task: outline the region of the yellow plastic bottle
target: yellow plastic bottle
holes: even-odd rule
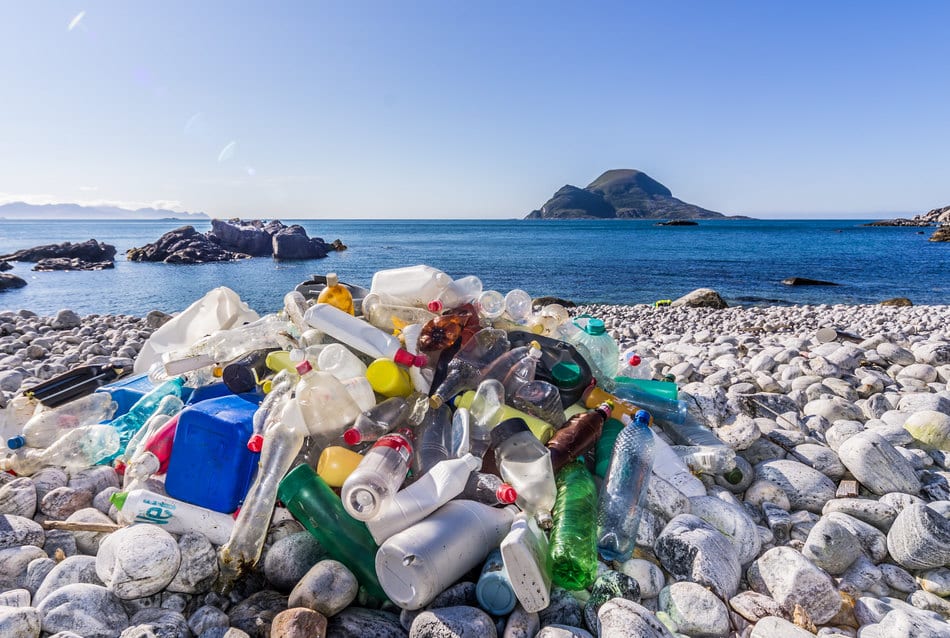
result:
[[[375,392],[387,397],[407,397],[413,392],[413,386],[408,371],[389,359],[382,358],[376,360],[367,367],[366,376]]]
[[[592,386],[586,391],[582,397],[583,404],[588,408],[593,408],[605,402],[610,402],[613,406],[611,417],[617,420],[622,420],[622,415],[627,415],[632,419],[636,412],[641,408],[628,401],[621,399],[597,386]],[[652,425],[652,414],[650,421]]]
[[[500,417],[499,422],[512,418],[520,418],[524,420],[533,434],[543,443],[546,443],[553,435],[555,431],[553,426],[549,423],[541,419],[528,414],[506,404],[500,407]],[[472,401],[475,396],[475,391],[467,391],[455,399],[454,404],[456,408],[470,408]]]
[[[348,476],[353,472],[363,459],[361,454],[342,446],[328,446],[322,452],[317,463],[317,473],[330,487],[341,487]]]
[[[340,284],[336,273],[328,273],[326,276],[326,287],[318,294],[317,303],[323,303],[331,305],[351,315],[355,314],[353,299],[351,293],[347,288]]]

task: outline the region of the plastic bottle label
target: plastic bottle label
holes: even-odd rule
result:
[[[158,525],[163,525],[168,524],[169,520],[174,516],[175,505],[174,504],[158,500],[143,499],[142,503],[150,506],[143,512],[137,513],[135,517],[134,522],[150,523]]]
[[[388,447],[398,452],[402,458],[404,462],[408,462],[412,454],[412,447],[404,437],[396,435],[386,435],[377,440],[374,446]]]

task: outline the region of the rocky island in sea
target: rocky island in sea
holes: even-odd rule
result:
[[[605,172],[583,189],[570,185],[563,186],[539,209],[528,214],[524,219],[643,219],[674,220],[697,219],[749,219],[742,216],[729,216],[674,198],[670,189],[639,170],[629,169],[613,169]]]
[[[929,240],[936,242],[945,242],[950,241],[950,206],[945,206],[941,208],[936,208],[910,219],[904,218],[899,218],[877,221],[866,224],[866,226],[877,227],[931,227],[936,225],[937,228]]]

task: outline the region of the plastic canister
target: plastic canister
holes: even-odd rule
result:
[[[329,446],[324,448],[319,457],[316,470],[318,475],[331,487],[341,487],[347,478],[357,467],[363,459],[362,455],[348,448],[340,446]]]
[[[546,609],[550,603],[551,576],[547,569],[548,540],[545,536],[526,515],[522,514],[514,520],[510,531],[501,544],[500,550],[509,581],[518,600],[526,612],[533,613]]]
[[[480,606],[488,613],[496,616],[508,614],[513,610],[517,600],[503,562],[500,550],[496,548],[488,555],[476,586],[476,597]]]
[[[179,417],[164,487],[169,495],[180,500],[220,512],[232,513],[241,503],[250,485],[257,467],[258,455],[247,449],[246,443],[253,431],[252,418],[258,406],[235,395],[230,395],[200,402],[183,410]]]
[[[427,265],[412,266],[378,271],[374,274],[371,285],[371,293],[377,294],[384,299],[397,300],[406,306],[417,306],[423,308],[432,300],[436,298],[452,281],[451,277],[442,271]]]
[[[127,413],[132,406],[146,394],[156,387],[149,379],[147,372],[123,378],[115,382],[100,387],[96,392],[108,392],[118,405],[113,418],[117,418]],[[193,390],[186,386],[181,388],[181,395],[182,401],[187,403]]]
[[[378,359],[369,365],[366,371],[366,377],[375,392],[387,397],[408,396],[413,390],[413,385],[407,370],[388,359]]]
[[[390,599],[403,609],[416,610],[431,602],[437,595],[485,559],[488,553],[499,544],[509,530],[516,508],[497,509],[474,501],[456,500],[449,502],[426,519],[388,539],[376,552],[375,565],[380,584]]]

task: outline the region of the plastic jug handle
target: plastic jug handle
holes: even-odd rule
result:
[[[572,322],[576,327],[582,330],[585,328],[580,324],[578,322],[579,319],[584,319],[588,320],[593,318],[593,316],[585,313],[574,318]]]

